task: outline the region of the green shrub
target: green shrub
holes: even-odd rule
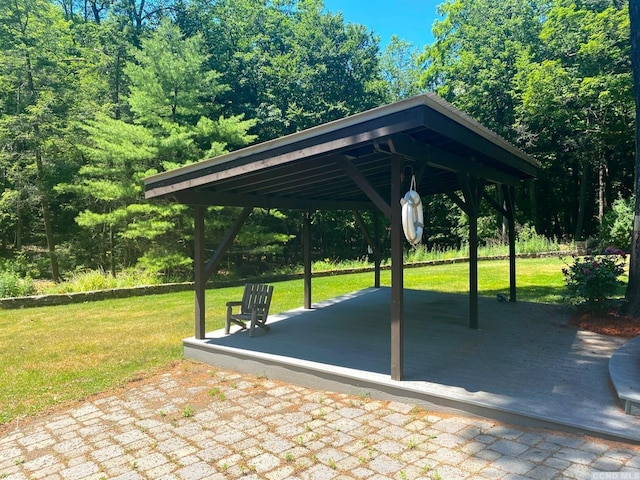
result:
[[[6,298],[24,296],[30,295],[35,293],[35,285],[30,277],[21,277],[16,273],[10,270],[5,270],[0,272],[0,298]]]
[[[567,263],[567,267],[562,269],[568,294],[567,298],[575,304],[593,313],[604,312],[611,304],[611,300],[617,293],[619,289],[623,284],[619,277],[624,274],[626,258],[623,251],[609,249],[602,255],[581,257],[574,257],[572,263]]]
[[[178,253],[154,252],[148,252],[138,259],[138,271],[156,272],[162,275],[164,281],[170,282],[192,277],[193,260],[184,254]]]
[[[631,244],[635,203],[634,197],[627,199],[619,198],[615,200],[610,211],[606,213],[603,219],[600,237],[600,241],[605,245],[613,245],[618,248],[625,249],[629,249]]]

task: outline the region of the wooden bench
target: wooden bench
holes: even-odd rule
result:
[[[273,291],[273,286],[262,284],[245,284],[243,296],[241,301],[233,301],[227,302],[227,316],[226,321],[225,334],[229,334],[231,324],[234,323],[242,327],[243,331],[247,329],[247,323],[249,323],[249,334],[253,338],[256,325],[257,326],[267,331],[271,328],[266,324]],[[238,312],[234,313],[234,307],[240,307]]]

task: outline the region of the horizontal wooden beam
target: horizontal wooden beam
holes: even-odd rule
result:
[[[475,177],[482,178],[494,183],[516,186],[521,183],[519,178],[497,170],[474,161],[470,158],[466,158],[431,145],[420,143],[405,135],[394,135],[390,141],[394,150],[398,153],[407,158],[420,162],[425,162],[432,167],[447,170],[452,172],[469,174]]]
[[[292,210],[351,210],[356,209],[368,211],[376,208],[374,204],[369,202],[320,200],[260,195],[248,195],[228,193],[220,193],[204,191],[186,191],[178,192],[167,198],[173,199],[179,203],[190,205],[215,206],[254,207],[269,209]]]

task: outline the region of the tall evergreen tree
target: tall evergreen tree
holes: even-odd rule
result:
[[[119,268],[134,265],[140,260],[147,266],[153,266],[165,272],[190,265],[190,246],[184,243],[185,229],[189,222],[183,206],[146,203],[142,197],[142,179],[147,175],[219,154],[244,145],[254,139],[247,132],[254,122],[238,116],[226,118],[217,114],[216,95],[229,88],[216,82],[219,74],[208,69],[207,58],[200,36],[184,38],[179,29],[167,19],[141,40],[141,47],[133,52],[134,61],[129,62],[124,69],[130,83],[129,107],[131,112],[131,122],[101,115],[82,124],[88,140],[82,149],[88,164],[80,169],[78,181],[64,188],[85,198],[89,207],[77,217],[78,224],[92,232],[100,251],[96,257],[103,259],[103,266],[114,272]]]

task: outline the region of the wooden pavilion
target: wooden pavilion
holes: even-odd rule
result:
[[[390,317],[391,339],[391,379],[401,380],[403,374],[403,241],[401,199],[408,188],[411,176],[415,175],[418,192],[423,196],[441,193],[448,195],[468,216],[470,230],[469,327],[478,328],[477,222],[480,204],[483,199],[508,219],[510,262],[510,301],[516,301],[515,232],[514,206],[515,188],[536,176],[538,168],[536,161],[436,95],[424,94],[319,126],[150,177],[145,180],[145,198],[165,198],[193,207],[195,220],[195,338],[205,339],[205,285],[254,208],[294,209],[309,212],[315,210],[352,210],[374,252],[375,262],[375,287],[380,285],[379,221],[375,221],[372,236],[361,220],[360,211],[380,212],[389,219],[391,240],[391,298]],[[211,258],[205,258],[204,220],[207,206],[236,206],[244,209]],[[311,308],[310,222],[308,213],[303,226],[304,274],[304,308]],[[505,202],[501,205],[484,191],[488,185],[497,185],[502,191]]]

